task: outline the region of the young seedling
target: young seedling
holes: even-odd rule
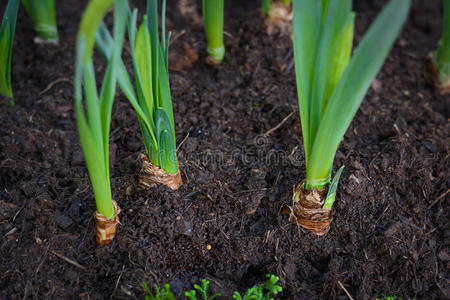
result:
[[[109,171],[109,138],[111,114],[115,93],[117,76],[125,30],[126,20],[126,0],[91,0],[88,5],[82,17],[77,37],[74,85],[75,111],[80,139],[95,198],[97,210],[95,217],[97,225],[96,240],[98,245],[103,246],[109,244],[115,236],[119,221],[120,209],[116,202],[112,200]],[[98,94],[92,56],[96,32],[104,16],[114,3],[114,37],[115,41],[111,46],[111,59],[108,64],[101,88],[100,94]],[[85,103],[86,117],[82,102],[84,96]]]
[[[443,26],[442,37],[439,42],[437,51],[436,51],[430,55],[432,64],[433,77],[436,87],[440,89],[442,93],[450,93],[450,0],[443,0]]]
[[[56,19],[55,4],[54,0],[22,0],[22,3],[31,19],[34,26],[36,32],[38,36],[34,39],[36,43],[51,43],[58,44],[58,36]]]
[[[150,289],[146,283],[143,283],[144,288],[146,292],[145,299],[146,300],[175,300],[175,297],[172,292],[170,286],[170,284],[165,284],[161,289],[156,285],[154,285],[154,292],[150,290]]]
[[[293,0],[293,19],[295,71],[306,163],[306,178],[296,187],[293,197],[294,203],[291,208],[283,210],[299,225],[319,235],[327,234],[332,220],[331,211],[335,198],[337,185],[342,171],[342,166],[331,181],[332,166],[337,148],[359,107],[373,79],[380,69],[406,19],[411,4],[409,0],[391,0],[370,27],[351,58],[354,16],[351,10],[352,0],[331,1],[327,0],[314,1],[306,0]]]
[[[218,65],[223,61],[225,53],[225,49],[223,40],[224,28],[224,0],[202,0],[202,5],[204,24],[207,40],[207,52],[208,56],[206,60],[207,63],[213,65]]]
[[[165,1],[163,1],[162,32],[162,38],[160,44],[158,29],[158,13],[157,0],[147,0],[147,13],[138,31],[136,26],[137,18],[137,9],[129,14],[128,30],[137,94],[136,94],[127,71],[122,61],[119,62],[118,71],[118,82],[123,92],[135,110],[137,114],[146,151],[146,154],[141,154],[140,159],[142,167],[138,180],[141,188],[152,187],[162,183],[175,191],[182,185],[182,181],[177,162],[175,132],[168,73],[168,50],[170,33],[166,40],[165,33]],[[114,42],[106,27],[102,25],[97,35],[97,46],[105,59],[110,62],[112,55],[110,47]],[[129,7],[125,10],[129,13]]]
[[[210,281],[203,279],[201,281],[201,285],[194,284],[194,290],[192,290],[185,292],[185,296],[189,298],[191,300],[197,300],[197,294],[196,289],[200,294],[200,299],[198,300],[211,300],[221,295],[221,294],[218,293],[211,296],[209,296],[209,289]]]
[[[11,83],[11,68],[12,52],[15,30],[17,15],[19,4],[19,0],[9,0],[6,7],[3,17],[2,22],[0,29],[0,94],[4,95],[10,98],[13,98],[13,95]]]
[[[272,295],[275,295],[282,291],[282,287],[276,284],[280,278],[274,275],[268,274],[265,276],[269,279],[263,284],[254,286],[246,291],[246,292],[243,298],[239,292],[234,292],[233,299],[238,300],[273,300]]]

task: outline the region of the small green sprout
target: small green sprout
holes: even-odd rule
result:
[[[146,291],[145,300],[175,300],[175,297],[172,292],[170,286],[170,284],[165,284],[161,289],[156,285],[154,285],[154,293],[152,292],[146,283],[143,283],[144,289]]]
[[[246,292],[243,298],[240,293],[236,291],[233,295],[233,299],[238,300],[273,300],[272,294],[275,295],[282,291],[282,287],[276,284],[280,278],[272,274],[268,274],[265,276],[269,279],[263,284],[254,286],[246,291]]]
[[[190,291],[185,292],[185,296],[189,298],[191,300],[197,300],[196,291],[199,291],[200,295],[201,298],[198,300],[211,300],[222,294],[217,293],[211,296],[207,295],[209,294],[209,289],[210,281],[203,279],[201,281],[201,286],[197,285],[199,284],[194,284],[194,288],[195,290],[190,290]]]

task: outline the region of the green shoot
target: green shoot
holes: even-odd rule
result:
[[[137,97],[128,73],[122,61],[120,61],[117,72],[119,86],[137,113],[147,155],[153,165],[161,168],[168,174],[178,174],[174,122],[168,74],[168,48],[170,35],[166,40],[164,28],[165,17],[163,14],[163,36],[160,44],[158,32],[158,9],[156,0],[147,0],[147,14],[138,30],[136,26],[137,10],[129,14],[128,31],[136,85]],[[96,38],[97,46],[106,61],[110,61],[112,57],[111,46],[114,42],[105,25],[102,24]],[[163,13],[165,10],[165,1],[163,1]]]
[[[185,296],[189,298],[191,300],[197,300],[196,291],[197,290],[200,294],[200,299],[203,300],[211,300],[221,295],[222,294],[215,294],[211,296],[207,295],[209,294],[209,289],[210,281],[203,279],[201,281],[201,286],[194,284],[194,290],[192,290],[185,292]]]
[[[14,37],[17,15],[19,4],[19,0],[9,0],[6,7],[2,21],[0,29],[0,94],[4,95],[10,98],[14,98],[13,97],[11,82],[11,68],[12,52]]]
[[[390,295],[382,294],[375,298],[377,299],[374,300],[405,300],[404,298],[398,297],[394,295]],[[415,300],[415,298],[411,299],[409,300]]]
[[[219,64],[223,61],[225,53],[225,49],[223,40],[224,28],[224,0],[202,0],[202,5],[204,24],[207,40],[207,52],[210,59],[208,63],[215,64]]]
[[[271,8],[271,0],[262,0],[261,7],[261,9],[264,15],[267,16],[268,16]]]
[[[321,189],[329,186],[334,158],[337,148],[359,107],[373,79],[380,69],[407,17],[410,6],[410,0],[391,0],[376,19],[351,57],[353,34],[354,15],[351,10],[352,0],[328,1],[293,0],[294,57],[298,96],[306,162],[306,190]],[[331,209],[335,197],[328,197],[324,207]]]
[[[439,78],[440,82],[443,86],[450,87],[450,0],[443,0],[443,26],[442,37],[438,44],[438,48],[434,57],[437,68],[439,74]]]
[[[243,298],[238,291],[233,293],[233,299],[238,300],[273,300],[272,295],[275,295],[282,291],[282,287],[276,284],[280,278],[274,275],[267,274],[268,281],[263,284],[254,286],[246,291],[246,292]]]
[[[289,6],[291,4],[291,0],[282,0],[283,4],[286,4],[284,5]]]
[[[146,283],[143,283],[144,288],[147,294],[145,296],[145,300],[175,300],[175,297],[172,292],[170,288],[170,284],[165,284],[163,288],[159,289],[158,285],[154,285],[154,293],[151,291]]]
[[[115,93],[117,76],[125,30],[126,20],[126,0],[91,0],[88,5],[82,17],[77,39],[75,68],[74,91],[76,117],[80,139],[96,201],[97,211],[108,219],[112,219],[114,215],[114,208],[112,202],[109,171],[109,138],[111,114]],[[115,2],[114,17],[114,35],[115,41],[111,46],[111,59],[108,64],[99,95],[97,89],[92,56],[95,37],[96,32],[105,14]],[[83,95],[85,100],[86,117],[82,103]]]
[[[57,44],[58,42],[58,36],[56,20],[55,4],[54,0],[22,0],[22,3],[31,19],[34,26],[35,30],[39,37],[49,42]]]

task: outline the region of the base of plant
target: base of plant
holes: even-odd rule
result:
[[[206,63],[213,66],[220,65],[224,58],[225,52],[225,47],[223,46],[219,48],[212,48],[208,47],[207,50],[208,55],[206,59]]]
[[[292,11],[291,7],[286,5],[281,2],[275,1],[277,2],[272,2],[271,8],[268,15],[266,19],[267,31],[269,35],[270,35],[276,32],[292,32],[292,23],[291,25],[292,17]]]
[[[435,56],[435,52],[433,52],[429,54],[429,58],[431,65],[433,78],[433,82],[436,88],[438,88],[442,94],[450,93],[450,76],[442,76],[439,71],[439,69],[437,65]]]
[[[167,174],[164,170],[159,167],[153,165],[150,161],[147,155],[142,153],[139,157],[139,162],[140,160],[142,166],[140,172],[138,176],[138,184],[140,188],[156,187],[158,185],[164,185],[174,190],[176,190],[183,184],[179,170],[177,174]]]
[[[52,44],[57,45],[59,42],[58,38],[50,39],[43,38],[39,36],[37,36],[32,40],[37,44]]]
[[[105,246],[111,243],[115,237],[118,226],[120,221],[118,216],[121,210],[117,203],[113,200],[113,204],[115,213],[114,214],[114,218],[110,220],[105,217],[105,216],[101,214],[96,211],[94,215],[96,222],[96,242],[98,246]]]
[[[314,233],[319,236],[323,236],[329,231],[331,223],[333,219],[330,209],[324,209],[323,205],[327,196],[328,191],[328,187],[320,190],[315,189],[309,190],[304,189],[305,180],[303,180],[296,188],[293,196],[294,202],[293,206],[284,206],[281,213],[289,215],[289,220],[294,222],[298,225]]]

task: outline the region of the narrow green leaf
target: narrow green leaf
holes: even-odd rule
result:
[[[170,122],[164,110],[160,108],[158,108],[155,115],[159,148],[159,152],[160,158],[161,168],[165,170],[169,174],[176,174],[178,171],[177,163],[176,150]]]
[[[293,1],[293,11],[294,55],[297,90],[301,121],[306,163],[309,163],[312,144],[312,140],[310,136],[310,118],[309,114],[310,110],[310,100],[312,93],[312,87],[316,62],[316,54],[318,51],[320,35],[322,28],[322,10],[320,1],[301,0]]]
[[[13,98],[13,95],[11,83],[11,69],[12,51],[15,31],[17,15],[19,4],[19,0],[9,0],[5,9],[0,30],[0,93],[10,98]]]
[[[148,31],[146,15],[143,22],[139,29],[136,40],[135,52],[136,68],[135,66],[136,71],[139,75],[136,79],[139,83],[139,85],[142,90],[142,100],[140,103],[141,107],[143,107],[150,119],[153,120],[153,116],[155,109],[154,101],[153,97],[152,80],[152,69],[150,35]]]
[[[329,188],[325,202],[323,206],[323,209],[327,209],[331,210],[332,207],[335,201],[336,192],[340,177],[344,168],[344,166],[341,166],[336,173],[329,187]]]

